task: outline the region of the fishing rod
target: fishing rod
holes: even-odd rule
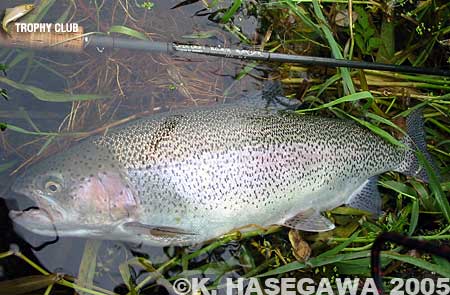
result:
[[[250,60],[270,62],[293,63],[305,65],[323,66],[330,67],[342,67],[397,72],[443,76],[450,77],[450,70],[439,68],[428,68],[360,61],[320,57],[296,55],[246,49],[231,48],[216,46],[209,46],[186,44],[181,44],[174,42],[163,42],[147,40],[143,40],[92,33],[83,34],[83,28],[79,27],[78,33],[58,33],[54,32],[38,33],[23,33],[11,32],[10,36],[0,36],[0,46],[72,52],[81,52],[88,48],[95,48],[124,49],[141,51],[145,52],[162,53],[170,54],[179,53],[186,55],[193,54],[200,55],[213,56],[244,60]]]

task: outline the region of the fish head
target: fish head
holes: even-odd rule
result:
[[[108,151],[89,142],[86,144],[82,143],[56,155],[50,157],[30,167],[14,181],[12,189],[15,193],[26,196],[35,202],[36,206],[28,210],[20,211],[10,211],[10,216],[14,222],[37,234],[46,235],[55,235],[55,228],[59,235],[72,236],[97,237],[113,231],[116,226],[126,220],[134,220],[138,212],[137,194],[128,180],[120,165],[116,163]]]

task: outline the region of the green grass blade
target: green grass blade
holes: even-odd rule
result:
[[[111,33],[117,33],[126,35],[132,37],[142,40],[149,40],[149,39],[144,33],[140,32],[128,27],[120,25],[113,25],[115,26],[111,26],[108,32]]]
[[[368,91],[362,91],[364,92],[360,92],[348,95],[332,101],[315,108],[313,108],[302,110],[296,111],[300,113],[301,113],[309,111],[314,111],[332,107],[342,103],[348,102],[352,102],[364,99],[374,100],[372,94]]]
[[[416,191],[409,186],[403,183],[391,180],[386,180],[388,181],[380,181],[379,183],[384,187],[392,190],[400,194],[404,195],[413,199],[417,199],[417,196]]]
[[[18,83],[9,79],[4,77],[0,77],[0,82],[8,85],[19,90],[25,91],[31,93],[35,97],[40,100],[50,102],[61,102],[84,101],[103,99],[108,98],[108,95],[88,94],[79,94],[75,95],[65,93],[55,92],[51,92],[34,86]]]
[[[387,141],[392,144],[401,147],[405,147],[405,145],[401,142],[395,138],[388,132],[369,122],[362,120],[351,115],[347,114],[347,115],[355,121],[367,128]]]
[[[76,284],[82,287],[91,288],[89,287],[93,286],[96,270],[97,262],[97,257],[99,249],[102,244],[102,240],[92,240],[90,239],[86,241],[83,254],[78,273],[78,277],[75,281]],[[85,295],[86,293],[79,291],[80,295]]]
[[[342,78],[342,77],[340,73],[336,73],[336,74],[328,78],[321,86],[317,93],[318,98],[324,91],[328,89],[328,87],[332,85],[337,81]]]
[[[40,132],[30,131],[14,125],[8,124],[7,127],[8,130],[24,134],[28,135],[47,136],[58,136],[58,133],[46,132]]]
[[[374,120],[392,127],[403,134],[406,135],[406,132],[401,128],[397,125],[395,124],[391,121],[373,113],[367,113],[366,116],[367,117]]]
[[[37,154],[37,156],[41,155],[45,150],[52,142],[55,138],[55,136],[49,136],[46,141],[40,149]]]
[[[40,289],[45,288],[55,283],[58,279],[58,274],[51,274],[49,275],[35,275],[23,277],[16,279],[8,280],[0,282],[0,294],[17,295],[24,294],[39,290]]]
[[[32,56],[32,53],[28,51],[20,51],[9,63],[8,61],[7,68],[9,69],[13,69],[16,65],[25,60],[28,59],[31,54]]]
[[[196,32],[194,33],[181,36],[182,38],[187,39],[206,39],[214,37],[217,35],[217,32],[213,30],[208,30],[210,31],[206,31]]]
[[[432,166],[429,162],[421,152],[416,152],[416,154],[420,164],[424,167],[427,173],[429,180],[429,186],[432,192],[432,194],[435,198],[440,209],[442,213],[448,222],[450,222],[450,205],[446,196],[443,191],[438,178]]]
[[[224,23],[228,22],[234,15],[237,11],[241,5],[242,4],[242,0],[234,0],[232,5],[224,14],[221,19],[221,22]]]
[[[428,262],[422,259],[417,258],[409,255],[404,255],[393,252],[382,252],[381,257],[389,258],[397,260],[408,263],[429,271],[434,272],[445,277],[450,277],[450,270],[439,265]]]
[[[302,21],[305,24],[309,27],[313,29],[319,34],[321,34],[321,31],[318,25],[313,22],[303,11],[303,10],[298,7],[297,6],[292,0],[289,0],[284,3],[289,7],[289,9],[297,15]]]
[[[327,20],[324,16],[321,9],[318,0],[313,0],[314,11],[321,23],[319,25],[327,41],[330,46],[334,58],[340,59],[344,59],[343,55],[342,55],[340,47],[333,37],[333,34],[328,25]],[[352,94],[356,92],[350,73],[349,68],[340,68],[346,91]]]
[[[329,256],[333,256],[337,254],[342,250],[352,243],[358,236],[360,232],[361,231],[357,231],[344,242],[337,246],[332,249],[322,253],[315,258],[321,258]]]
[[[316,257],[311,259],[305,263],[297,262],[299,261],[292,262],[264,273],[255,277],[260,277],[277,275],[289,272],[307,268],[312,267],[317,267],[326,265],[338,262],[350,260],[360,258],[370,257],[370,251],[360,251],[362,252],[349,253],[332,256],[322,257]]]
[[[2,173],[7,170],[11,168],[15,165],[16,165],[17,161],[15,160],[8,162],[4,164],[0,164],[0,173]]]
[[[410,223],[408,231],[408,236],[411,236],[414,232],[417,227],[418,223],[419,215],[419,203],[418,199],[414,199],[412,202],[412,206],[411,213]]]
[[[435,263],[445,269],[450,270],[450,261],[444,258],[439,256],[433,255],[432,258]]]

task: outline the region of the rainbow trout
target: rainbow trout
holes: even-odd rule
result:
[[[377,175],[387,171],[395,171],[425,179],[426,173],[419,165],[415,155],[416,147],[426,153],[422,118],[420,112],[414,112],[407,120],[408,135],[403,140],[405,147],[394,146],[354,122],[321,117],[299,115],[288,111],[281,112],[245,104],[224,104],[219,106],[163,113],[140,119],[110,131],[104,135],[91,137],[65,151],[50,157],[29,168],[13,184],[13,191],[27,196],[36,202],[38,208],[22,211],[10,211],[10,216],[16,223],[37,234],[50,235],[73,236],[139,242],[152,245],[189,245],[203,242],[251,224],[256,224],[265,227],[276,224],[307,231],[319,232],[333,229],[334,225],[319,213],[344,204],[377,214],[381,212],[380,198],[377,189]]]

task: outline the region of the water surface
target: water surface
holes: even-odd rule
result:
[[[240,61],[198,56],[186,57],[98,48],[91,48],[78,54],[10,49],[0,49],[0,62],[8,65],[7,78],[24,85],[31,85],[48,91],[78,94],[104,94],[108,98],[101,100],[66,102],[47,102],[38,99],[28,92],[1,84],[8,92],[10,101],[0,101],[0,121],[35,132],[88,132],[134,115],[140,116],[179,108],[192,107],[219,103],[225,99],[235,99],[258,88],[259,80],[247,75],[238,81],[236,78],[245,65]],[[42,22],[58,22],[64,14],[67,21],[79,23],[87,31],[106,31],[113,26],[125,26],[146,34],[153,41],[173,41],[226,46],[241,46],[241,41],[217,22],[208,19],[208,15],[196,16],[204,7],[202,3],[169,9],[181,1],[153,1],[154,5],[150,10],[137,6],[142,1],[91,1],[85,0],[65,1],[36,1],[37,6],[50,3],[50,9],[43,17]],[[38,236],[18,227],[14,227],[7,216],[8,208],[25,209],[34,206],[33,202],[9,191],[9,187],[16,176],[28,165],[65,148],[74,143],[73,137],[55,138],[28,135],[10,131],[0,133],[0,165],[11,164],[11,168],[1,171],[0,196],[5,199],[0,200],[1,231],[3,238],[0,243],[0,253],[8,250],[11,244],[18,245],[21,251],[51,272],[63,273],[77,277],[87,240],[77,238],[62,238]],[[119,268],[120,264],[136,255],[145,257],[155,265],[166,262],[182,251],[190,252],[196,249],[146,247],[112,241],[103,241],[98,245],[96,273],[94,283],[98,286],[121,293],[126,289]],[[31,268],[14,258],[0,260],[1,268],[0,279],[9,279],[35,273]],[[237,245],[232,244],[208,255],[200,257],[196,261],[223,262],[232,259]],[[248,35],[256,35],[257,19],[243,11],[234,22]],[[135,264],[132,268],[133,281],[140,282],[146,275],[142,266]],[[1,1],[0,11],[27,2],[23,1]],[[153,286],[150,291],[165,294],[165,289]],[[232,1],[225,1],[220,6],[229,7]],[[265,73],[258,71],[253,71],[257,76]],[[149,282],[157,285],[155,278]],[[97,244],[91,241],[89,247]],[[180,273],[176,268],[173,273]]]

